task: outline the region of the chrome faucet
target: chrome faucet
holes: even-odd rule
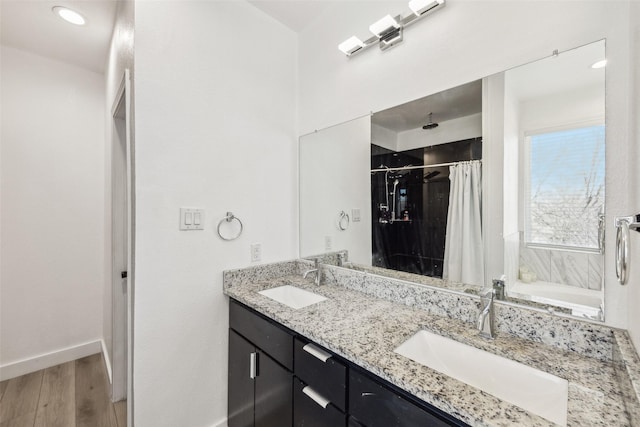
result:
[[[495,290],[495,299],[498,300],[505,300],[505,281],[502,279],[495,279],[492,281],[494,292]]]
[[[320,263],[320,259],[319,258],[315,258],[314,263],[314,267],[316,268],[308,270],[303,273],[303,278],[307,278],[308,274],[315,273],[315,278],[314,282],[316,285],[320,285],[321,275]]]
[[[493,288],[481,295],[481,311],[478,318],[477,324],[477,328],[480,332],[480,335],[485,338],[494,338],[494,313],[493,306],[495,291]]]
[[[340,267],[344,266],[345,260],[346,262],[347,253],[345,252],[338,252],[337,255],[337,266],[341,266]]]

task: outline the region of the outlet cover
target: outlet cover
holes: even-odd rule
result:
[[[253,243],[255,244],[251,244],[250,248],[251,258],[251,262],[257,262],[261,261],[261,255],[262,251],[260,243]]]
[[[325,236],[325,251],[326,249],[328,251],[332,249],[332,237],[330,236]]]

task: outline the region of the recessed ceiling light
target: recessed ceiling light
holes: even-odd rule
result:
[[[51,9],[54,13],[66,21],[75,25],[79,25],[80,26],[85,25],[86,21],[84,17],[79,13],[65,7],[61,6],[56,6]]]
[[[596,69],[605,67],[607,63],[607,60],[605,59],[598,61],[591,65],[591,68]]]

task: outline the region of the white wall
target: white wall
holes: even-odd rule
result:
[[[613,245],[613,216],[625,214],[632,207],[627,195],[634,189],[627,167],[627,153],[631,147],[628,109],[630,104],[629,45],[628,35],[630,7],[628,2],[592,1],[558,2],[525,1],[511,2],[479,1],[449,1],[443,9],[407,29],[403,43],[385,53],[374,48],[347,59],[335,47],[351,35],[366,37],[368,25],[386,14],[409,13],[405,1],[393,1],[341,2],[323,14],[300,34],[299,65],[300,81],[299,90],[300,132],[304,133],[366,114],[384,109],[486,76],[549,55],[556,49],[561,51],[606,38],[609,63],[607,67],[607,220],[608,228],[607,248]],[[613,252],[609,250],[606,261],[606,288],[607,323],[623,327],[627,325],[627,289],[615,284]]]
[[[60,363],[65,354],[72,359],[80,353],[67,349],[100,340],[102,333],[102,281],[104,262],[104,237],[103,232],[104,210],[104,96],[103,75],[9,47],[1,46],[1,120],[2,162],[1,167],[2,233],[1,246],[0,365],[12,375],[40,368],[49,363]],[[61,353],[34,360],[39,355],[65,350]]]
[[[504,191],[505,169],[502,165],[504,157],[505,145],[505,132],[509,129],[505,128],[505,84],[504,73],[497,73],[483,79],[482,95],[483,129],[483,190],[482,217],[492,219],[483,223],[483,234],[485,254],[485,279],[487,283],[503,274],[513,278],[513,271],[505,268],[505,263],[512,264],[508,261],[513,254],[510,250],[513,243],[513,236],[505,236],[504,231],[504,195],[509,193]],[[486,167],[486,165],[501,165],[497,167]],[[491,254],[499,254],[497,257]]]
[[[633,72],[633,91],[629,92],[633,94],[634,103],[631,105],[630,138],[635,140],[634,149],[629,154],[628,166],[637,173],[630,178],[637,184],[640,180],[640,145],[640,2],[633,2],[631,7],[630,18],[632,45],[630,51],[632,55],[631,60],[631,65]],[[628,328],[636,349],[640,350],[640,285],[640,266],[636,263],[630,271],[630,277],[631,287],[629,293]],[[640,186],[636,185],[632,208],[630,213],[640,213]],[[640,251],[640,234],[632,233],[631,244],[631,250],[636,254]],[[638,255],[632,255],[634,259],[638,260]]]
[[[605,93],[601,84],[596,86],[574,90],[525,101],[520,103],[520,119],[519,128],[522,139],[524,132],[541,130],[547,128],[577,124],[595,120],[603,120],[605,116]]]
[[[330,236],[332,243],[331,250],[349,250],[349,261],[361,264],[371,265],[372,255],[371,214],[371,191],[362,191],[371,187],[371,116],[367,116],[300,137],[300,256],[306,257],[327,252],[325,245],[325,238]],[[342,222],[347,229],[342,231],[338,226],[339,214],[342,210],[350,216],[350,223]],[[360,221],[356,222],[352,213],[353,208],[360,209]]]
[[[222,291],[222,270],[250,265],[250,243],[261,242],[263,263],[297,257],[297,148],[295,83],[296,79],[296,35],[246,2],[139,2],[135,3],[136,211],[135,349],[134,354],[135,422],[136,426],[211,426],[223,421],[227,413],[227,357],[228,301]],[[228,210],[244,221],[244,233],[236,241],[226,242],[219,239],[214,228]],[[205,231],[178,231],[179,207],[197,207],[206,209]]]
[[[519,176],[520,150],[520,105],[514,95],[513,86],[509,83],[508,72],[505,76],[504,87],[504,176],[502,188],[504,192],[504,198],[515,202],[511,203],[505,203],[504,209],[503,230],[506,237],[519,231],[519,209],[520,203],[518,187],[521,180]]]

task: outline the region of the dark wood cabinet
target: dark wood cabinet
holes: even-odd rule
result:
[[[466,425],[433,408],[429,408],[425,405],[419,406],[401,395],[361,372],[351,368],[349,376],[349,414],[355,418],[353,421],[355,426],[360,425],[368,427],[431,427],[462,426]]]
[[[305,389],[316,391],[296,377],[294,380],[294,427],[345,427],[346,421],[346,415],[336,407],[332,402],[324,405],[317,401],[312,397],[305,393]]]
[[[289,353],[288,365],[293,366],[292,353],[293,337],[288,332],[236,303],[232,301],[230,311],[235,314],[230,319],[229,342],[228,417],[228,427],[280,427],[292,425],[293,403],[293,373],[280,363],[284,354]],[[281,360],[276,360],[262,348],[257,345],[255,340],[275,350]]]
[[[346,400],[347,368],[345,364],[340,361],[331,353],[317,345],[306,340],[296,338],[294,345],[294,353],[295,357],[294,372],[296,376],[309,385],[321,395],[332,402],[332,404],[344,412],[346,411]],[[318,357],[323,355],[328,356],[328,358]]]
[[[262,350],[279,363],[291,371],[293,370],[293,336],[282,327],[232,300],[230,303],[229,316],[230,328],[234,330]]]
[[[277,363],[265,353],[259,350],[257,351],[257,374],[255,382],[255,427],[278,427],[291,425],[292,421],[292,374]]]
[[[254,424],[254,379],[250,377],[250,372],[252,361],[251,356],[255,351],[255,347],[250,343],[232,330],[229,330],[228,396],[228,427],[252,427]]]

